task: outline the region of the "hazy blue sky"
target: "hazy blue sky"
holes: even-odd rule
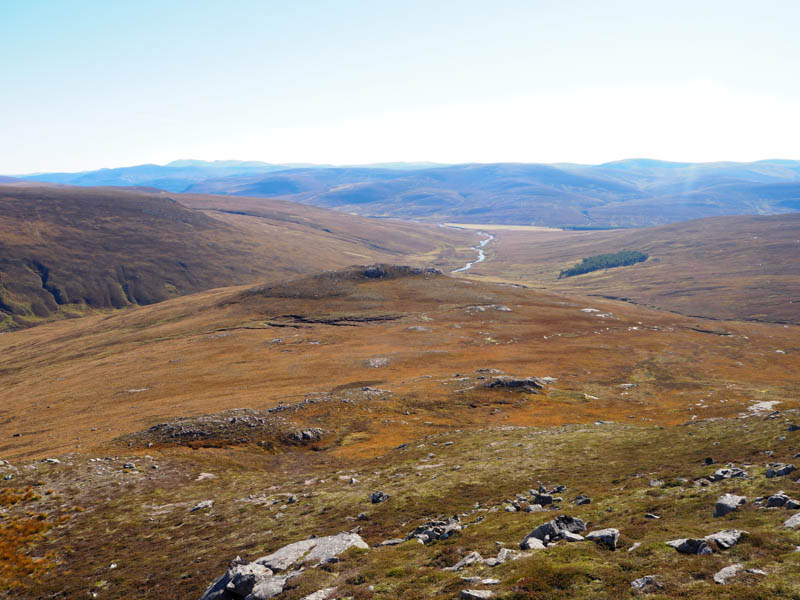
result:
[[[800,158],[800,2],[796,0],[544,1],[339,1],[0,0],[0,173],[85,169],[187,158],[339,163],[427,160],[445,162],[600,162],[634,156],[690,161]]]

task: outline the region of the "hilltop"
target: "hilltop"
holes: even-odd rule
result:
[[[222,286],[270,280],[368,261],[406,260],[456,265],[457,247],[467,249],[475,235],[426,225],[372,220],[279,201],[259,200],[257,214],[247,214],[235,207],[213,209],[228,201],[207,196],[170,194],[154,191],[115,188],[45,187],[30,185],[0,185],[0,328],[34,324],[55,317],[74,316],[94,310],[155,303],[179,295]]]

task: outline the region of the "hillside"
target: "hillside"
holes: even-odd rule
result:
[[[604,300],[575,298],[511,286],[455,279],[427,270],[381,265],[319,274],[272,284],[218,289],[112,314],[60,321],[1,335],[0,438],[4,538],[0,546],[9,558],[0,585],[10,598],[83,597],[88,587],[102,598],[198,598],[238,554],[249,561],[310,537],[350,532],[365,542],[322,565],[291,572],[273,597],[296,600],[324,588],[336,588],[336,597],[387,599],[458,598],[464,589],[490,590],[497,599],[631,597],[631,581],[655,574],[661,597],[786,598],[798,593],[796,531],[780,526],[793,513],[783,508],[766,511],[752,500],[783,490],[796,499],[800,491],[793,478],[765,479],[765,462],[790,462],[798,433],[786,427],[798,418],[797,328],[758,323],[711,322]],[[601,544],[549,540],[547,548],[515,554],[530,531],[563,513],[582,519],[590,531],[610,527],[620,531],[613,550]],[[707,556],[685,556],[664,544],[669,539],[703,536],[731,527],[748,531],[734,548]],[[710,521],[717,496],[728,491],[748,495],[748,503],[730,516]],[[454,530],[448,539],[402,540],[435,518]],[[735,560],[766,574],[742,573],[724,587],[710,577]],[[745,468],[749,477],[711,482],[705,478],[729,462]],[[447,570],[476,550],[481,560],[458,571]],[[502,561],[484,562],[505,548]]]
[[[221,286],[277,278],[378,260],[387,260],[456,265],[457,247],[466,249],[475,235],[425,225],[371,220],[279,201],[259,201],[258,217],[214,211],[205,213],[189,205],[211,206],[213,197],[176,195],[121,188],[37,187],[28,185],[0,185],[0,329],[34,323],[56,316],[73,316],[91,310],[157,302],[175,296]]]
[[[508,281],[566,292],[627,299],[632,302],[687,314],[722,319],[740,319],[800,324],[800,213],[777,216],[739,216],[705,219],[637,230],[595,231],[563,231],[489,230],[497,237],[488,248],[490,259],[478,264],[470,271],[470,276],[498,277]],[[560,270],[570,268],[584,258],[622,250],[640,251],[649,255],[647,262],[559,279]]]
[[[447,221],[592,228],[639,227],[707,217],[740,214],[776,214],[800,210],[800,161],[770,160],[747,163],[677,163],[637,159],[596,165],[499,163],[495,164],[427,165],[316,166],[296,167],[258,163],[183,161],[164,166],[151,165],[74,174],[36,174],[26,179],[85,185],[143,185],[175,191],[279,198],[363,215],[418,219],[435,222]]]

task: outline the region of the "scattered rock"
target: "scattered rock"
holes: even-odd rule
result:
[[[800,430],[800,426],[794,424],[790,424],[787,429],[787,431],[792,432]]]
[[[784,476],[789,474],[797,470],[794,464],[771,463],[768,467],[766,471],[766,477],[771,478],[779,476]]]
[[[259,558],[255,562],[274,571],[283,571],[299,562],[310,563],[314,566],[327,562],[351,547],[355,547],[367,549],[369,547],[358,534],[346,532],[334,535],[298,541],[283,547],[269,555]]]
[[[747,535],[748,532],[740,530],[733,529],[729,530],[720,531],[705,537],[704,539],[708,542],[715,544],[719,550],[724,550],[728,549],[737,543],[743,535]]]
[[[538,549],[546,546],[562,538],[564,533],[579,533],[586,530],[585,522],[580,519],[561,514],[559,517],[539,526],[527,536],[519,546],[523,549]]]
[[[528,378],[519,378],[507,376],[497,376],[485,384],[486,388],[495,389],[500,388],[534,394],[539,393],[544,389],[545,383],[539,379],[534,377]]]
[[[55,464],[60,464],[60,460],[56,458],[46,458],[41,461],[42,463]]]
[[[800,513],[797,513],[791,517],[784,522],[783,526],[786,528],[790,528],[794,529],[800,527]]]
[[[631,582],[631,587],[634,591],[646,593],[650,593],[656,591],[662,587],[662,585],[656,575],[647,575]]]
[[[324,588],[306,596],[300,600],[328,600],[332,597],[336,590],[336,588]]]
[[[741,505],[745,504],[747,500],[745,496],[740,496],[727,493],[718,498],[715,508],[714,517],[720,517],[728,514],[738,509]]]
[[[596,530],[586,534],[586,539],[605,546],[612,550],[616,550],[617,544],[619,537],[619,531],[614,528],[607,528],[605,529]]]
[[[782,491],[767,498],[765,506],[768,508],[779,507],[785,506],[787,502],[788,502],[792,499]]]
[[[482,563],[483,559],[481,555],[477,552],[473,551],[459,561],[451,567],[444,568],[445,571],[459,571],[464,568],[470,566],[474,564]]]
[[[461,531],[462,527],[459,517],[455,516],[449,519],[429,521],[409,533],[406,539],[417,539],[425,545],[436,540],[445,540]]]
[[[489,590],[479,590],[467,589],[461,591],[460,596],[461,600],[479,600],[491,598],[493,597],[493,592]]]
[[[739,563],[738,563],[725,567],[713,575],[713,580],[718,584],[726,584],[728,580],[734,577],[739,573],[744,570],[744,566]]]
[[[189,512],[194,512],[205,509],[211,509],[214,503],[213,500],[205,500],[198,503],[191,508]]]
[[[748,474],[745,470],[735,467],[730,467],[728,468],[722,468],[715,471],[713,475],[708,478],[712,481],[720,481],[725,479],[736,478],[746,478]]]
[[[369,495],[370,501],[374,504],[380,503],[384,502],[389,499],[389,495],[381,491],[376,491]]]
[[[379,546],[392,546],[401,544],[406,541],[404,538],[393,538],[391,539],[385,540],[381,542],[380,542]]]
[[[666,542],[666,544],[674,548],[679,552],[685,554],[693,554],[697,555],[704,554],[712,554],[713,550],[708,545],[704,539],[683,538]]]
[[[657,520],[661,518],[661,517],[652,513],[647,513],[643,516],[647,519]]]
[[[580,505],[591,504],[591,499],[587,496],[582,494],[577,496],[573,499],[573,503],[576,505]]]

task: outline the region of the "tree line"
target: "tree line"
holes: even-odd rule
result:
[[[569,277],[583,274],[598,270],[630,265],[647,260],[648,254],[639,251],[623,250],[619,252],[611,254],[604,254],[583,258],[581,262],[570,268],[560,271],[559,278]]]

